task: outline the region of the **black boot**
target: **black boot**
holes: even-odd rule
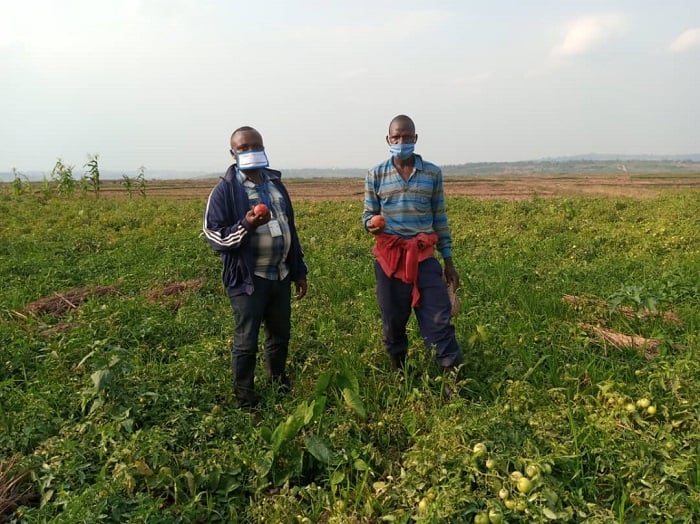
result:
[[[288,351],[288,347],[279,347],[266,351],[266,367],[267,373],[271,381],[277,386],[280,393],[285,394],[289,392],[291,388],[291,382],[286,372],[286,362]]]
[[[239,408],[250,411],[255,409],[258,404],[258,399],[255,394],[254,387],[255,355],[239,355],[232,359],[234,378],[234,391]]]
[[[396,354],[389,354],[392,370],[400,370],[404,369],[405,365],[406,357],[406,353],[400,353]]]

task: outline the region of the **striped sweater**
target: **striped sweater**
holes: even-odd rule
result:
[[[444,258],[452,257],[452,241],[448,225],[444,197],[442,172],[438,166],[422,159],[419,155],[415,155],[415,169],[407,182],[403,179],[390,159],[370,169],[365,180],[363,223],[366,229],[370,219],[377,214],[382,214],[386,222],[384,233],[397,235],[406,238],[412,238],[421,233],[429,234],[434,233],[438,236],[437,249]]]

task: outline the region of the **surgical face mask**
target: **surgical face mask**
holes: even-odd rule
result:
[[[259,150],[239,152],[235,153],[238,167],[241,171],[253,170],[267,167],[270,165],[264,149]]]
[[[414,153],[415,143],[399,143],[397,144],[390,144],[389,150],[392,156],[393,157],[402,160],[408,159]]]

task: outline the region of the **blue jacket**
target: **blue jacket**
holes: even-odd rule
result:
[[[236,165],[232,164],[209,195],[203,221],[203,233],[211,247],[221,254],[223,265],[223,283],[230,297],[245,294],[252,295],[254,287],[253,278],[255,262],[250,245],[250,237],[255,232],[245,219],[245,214],[251,207],[246,190],[236,177]],[[264,169],[265,174],[280,192],[285,200],[291,234],[291,244],[286,262],[289,266],[291,281],[305,280],[308,270],[297,234],[291,200],[288,193],[281,180],[281,172],[270,169]]]

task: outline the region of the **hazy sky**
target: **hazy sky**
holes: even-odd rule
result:
[[[700,0],[476,0],[432,1],[195,0],[0,0],[0,170],[50,171],[58,156],[81,172],[88,153],[99,153],[101,169],[135,172],[138,167],[221,172],[230,162],[228,139],[233,128],[249,124],[262,131],[272,168],[369,167],[389,156],[384,140],[390,118],[402,112],[414,117],[419,137],[417,152],[441,165],[480,161],[511,161],[586,153],[673,154],[700,152]]]

